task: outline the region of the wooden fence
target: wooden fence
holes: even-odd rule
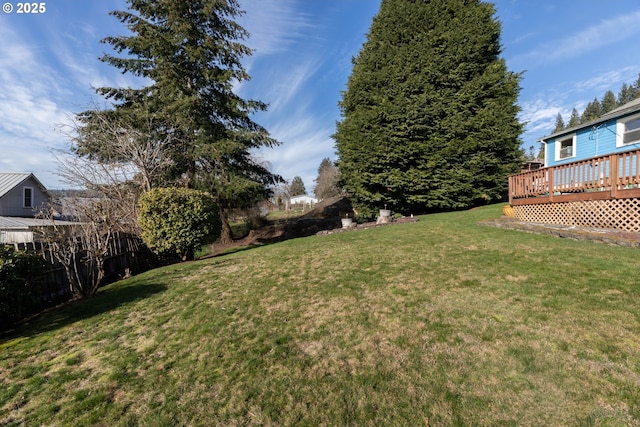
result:
[[[137,236],[117,232],[109,242],[109,247],[105,262],[105,277],[103,285],[124,277],[143,271],[154,265],[153,256],[147,248]],[[43,242],[31,242],[27,243],[14,243],[13,247],[17,250],[40,254],[45,260],[49,268],[44,273],[43,293],[42,297],[44,301],[50,301],[54,302],[67,299],[72,296],[72,290],[64,268],[55,258],[50,248]],[[85,270],[83,274],[89,274]]]

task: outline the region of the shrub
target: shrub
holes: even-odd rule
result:
[[[46,263],[39,255],[15,250],[12,246],[0,245],[0,323],[5,327],[34,313],[41,307],[43,297],[42,292],[42,284],[43,274],[46,269]]]
[[[157,254],[161,254],[174,252],[180,255],[183,260],[193,259],[195,250],[204,244],[211,243],[219,237],[221,232],[221,225],[218,208],[213,197],[209,193],[185,188],[156,188],[142,195],[139,202],[138,222],[142,230],[142,238],[149,248]]]

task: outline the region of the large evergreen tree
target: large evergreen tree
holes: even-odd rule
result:
[[[306,194],[306,189],[303,181],[301,177],[299,176],[295,176],[292,180],[289,186],[289,192],[291,196],[297,196]]]
[[[520,75],[507,71],[504,59],[500,58],[500,24],[495,17],[494,5],[477,0],[382,0],[378,15],[374,18],[367,40],[358,56],[353,61],[353,69],[340,105],[343,118],[337,127],[335,137],[344,188],[350,193],[358,213],[369,218],[386,204],[390,209],[405,213],[464,208],[501,200],[507,192],[507,175],[518,169],[521,126],[517,118]]]
[[[603,97],[600,103],[601,107],[601,114],[603,115],[617,108],[617,100],[614,94],[611,90],[608,90]]]
[[[588,103],[580,117],[579,123],[585,123],[598,118],[602,115],[602,106],[600,102],[596,97],[592,102]]]
[[[562,116],[561,113],[558,113],[556,117],[555,125],[553,133],[555,133],[563,130],[565,127],[564,121]]]
[[[581,121],[580,116],[575,106],[572,110],[571,114],[567,127],[570,128],[580,125]]]
[[[633,100],[634,98],[634,87],[630,86],[625,83],[623,83],[623,84],[619,91],[617,99],[617,106],[620,106],[625,104]]]
[[[236,0],[127,0],[129,10],[111,13],[131,31],[130,35],[109,37],[102,41],[114,47],[115,54],[105,54],[101,60],[127,73],[144,78],[147,84],[139,88],[99,88],[98,93],[106,97],[113,105],[106,115],[135,127],[143,128],[149,138],[167,143],[161,155],[166,158],[165,185],[191,186],[209,191],[217,200],[223,225],[222,238],[228,240],[231,236],[227,218],[228,210],[267,196],[269,187],[280,179],[252,158],[251,152],[254,148],[274,146],[277,142],[269,136],[266,130],[251,119],[251,114],[267,107],[261,102],[243,99],[233,92],[233,85],[249,78],[240,61],[243,56],[251,54],[249,48],[242,44],[248,33],[233,20],[242,13]],[[104,142],[93,133],[92,121],[96,111],[87,111],[79,116],[86,125],[77,148],[78,153],[109,158],[109,151],[104,149]]]

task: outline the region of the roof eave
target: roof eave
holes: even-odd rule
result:
[[[640,98],[631,102],[630,102],[628,107],[622,106],[615,109],[599,118],[583,124],[566,129],[538,139],[536,142],[547,143],[547,140],[575,132],[581,129],[592,127],[610,120],[616,119],[640,112]]]

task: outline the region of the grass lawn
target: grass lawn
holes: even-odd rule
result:
[[[562,425],[609,426],[640,425],[640,251],[633,249],[480,226],[476,221],[500,216],[501,204],[471,211],[424,216],[416,223],[293,240],[152,271],[104,288],[96,297],[47,313],[0,343],[0,424],[20,426],[48,425],[149,426],[198,425],[202,426],[281,425],[323,426]]]

